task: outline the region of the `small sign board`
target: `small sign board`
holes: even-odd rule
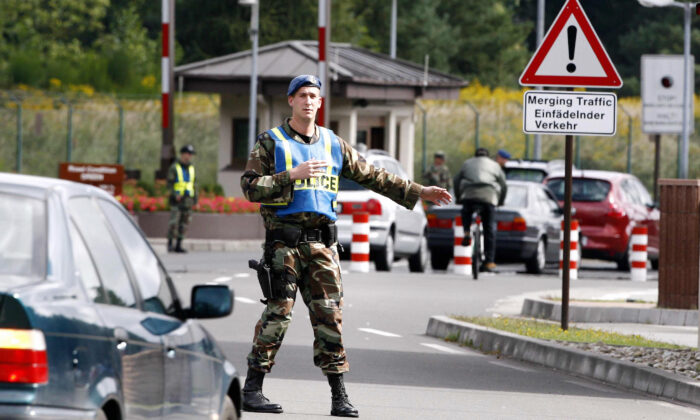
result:
[[[523,129],[525,133],[606,136],[612,136],[616,133],[617,113],[617,96],[613,93],[578,92],[556,91],[543,91],[531,90],[524,93],[523,114]]]
[[[124,178],[125,178],[123,165],[109,164],[70,163],[69,163],[59,163],[59,178],[76,182],[88,184],[98,187],[108,192],[114,196],[121,195]]]
[[[684,57],[680,55],[643,55],[641,61],[641,92],[643,108],[642,119],[642,129],[644,133],[653,134],[681,134],[683,126],[683,103]],[[692,55],[688,65],[690,72],[690,85],[689,92],[694,92],[694,59]],[[694,125],[691,121],[689,125],[690,132],[694,132]],[[692,116],[693,101],[691,98],[690,104]]]

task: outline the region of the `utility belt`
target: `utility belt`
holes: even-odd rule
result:
[[[309,229],[287,226],[279,229],[267,230],[264,248],[264,257],[260,260],[249,260],[249,268],[256,271],[264,299],[259,300],[266,305],[269,299],[279,299],[294,298],[297,289],[289,286],[295,282],[294,276],[286,271],[272,270],[272,260],[274,256],[274,243],[280,241],[287,247],[294,248],[303,243],[320,242],[329,247],[337,242],[337,226],[333,224],[328,224],[319,229]]]
[[[277,241],[283,242],[288,247],[297,247],[300,243],[320,242],[324,243],[328,248],[337,242],[337,227],[334,223],[326,225],[319,229],[312,228],[308,229],[298,227],[286,226],[280,229],[266,230],[266,247]]]

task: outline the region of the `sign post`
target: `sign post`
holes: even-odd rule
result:
[[[564,248],[563,252],[561,326],[563,330],[568,330],[568,318],[571,260],[570,255],[571,225],[573,140],[575,135],[613,136],[616,132],[617,112],[617,99],[615,94],[598,92],[573,92],[574,87],[620,88],[623,82],[578,1],[567,0],[557,17],[520,78],[520,85],[528,86],[565,87],[568,91],[527,91],[524,96],[524,112],[523,129],[525,133],[565,134]]]

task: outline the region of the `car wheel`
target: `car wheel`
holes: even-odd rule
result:
[[[220,413],[219,419],[224,420],[237,420],[238,418],[234,405],[230,397],[226,395],[224,400],[221,415]]]
[[[409,270],[412,272],[425,272],[427,266],[430,253],[425,235],[421,235],[420,242],[419,250],[414,254],[410,256],[409,261]]]
[[[629,243],[626,251],[622,257],[618,260],[616,261],[617,265],[617,269],[620,271],[630,271],[631,267],[630,259],[631,257],[630,249],[631,247],[631,243]]]
[[[433,270],[446,270],[449,264],[450,260],[450,255],[445,252],[434,252],[430,251],[431,266]]]
[[[526,263],[526,268],[528,273],[536,274],[540,274],[544,271],[546,263],[546,238],[540,238],[537,245],[536,250],[534,254]]]
[[[391,271],[391,267],[394,260],[394,241],[391,232],[387,237],[384,247],[377,252],[374,259],[376,271]]]
[[[95,420],[108,420],[108,418],[105,412],[101,409],[96,413]]]

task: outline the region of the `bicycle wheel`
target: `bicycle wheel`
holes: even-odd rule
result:
[[[472,229],[472,271],[474,280],[478,280],[479,273],[480,269],[481,259],[481,232],[479,228],[477,224],[472,226],[477,226],[475,229]]]

